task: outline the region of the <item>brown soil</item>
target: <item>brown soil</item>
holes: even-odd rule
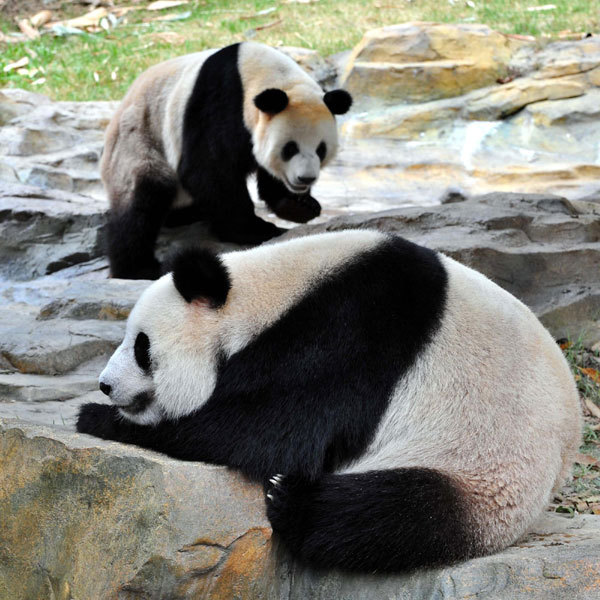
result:
[[[59,0],[0,0],[0,15],[10,18],[15,17],[20,17],[31,16],[42,10],[47,9],[57,11],[79,5],[93,4],[93,0],[85,1],[71,0],[66,2]]]

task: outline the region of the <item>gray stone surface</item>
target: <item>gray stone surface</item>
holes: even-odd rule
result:
[[[319,573],[295,563],[273,538],[265,516],[262,492],[234,472],[221,467],[172,460],[154,453],[73,433],[61,427],[47,427],[0,418],[0,464],[4,465],[0,486],[0,549],[0,597],[15,600],[53,599],[152,600],[205,598],[251,600],[382,600],[442,599],[523,600],[589,600],[600,596],[600,516],[566,517],[547,514],[526,538],[504,552],[443,569],[393,576],[353,575],[332,571]]]

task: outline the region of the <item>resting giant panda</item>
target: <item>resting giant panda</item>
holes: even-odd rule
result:
[[[295,556],[315,565],[365,571],[397,571],[448,563],[497,551],[517,540],[545,508],[551,494],[567,476],[580,440],[579,394],[559,347],[527,307],[482,275],[445,256],[395,236],[366,230],[321,234],[218,256],[203,250],[190,250],[174,259],[172,271],[149,286],[130,314],[124,340],[100,375],[100,386],[114,404],[87,404],[80,409],[77,431],[153,449],[177,458],[227,465],[266,485],[267,517]]]
[[[134,82],[107,128],[100,170],[111,208],[107,230],[107,247],[112,277],[154,279],[160,275],[160,266],[154,255],[155,242],[162,224],[173,225],[206,219],[221,240],[244,244],[257,244],[280,234],[282,230],[256,216],[246,183],[247,176],[256,170],[259,195],[279,217],[296,222],[305,222],[320,214],[320,204],[309,194],[321,168],[335,155],[338,144],[335,115],[346,113],[353,101],[343,89],[324,92],[314,80],[290,58],[278,51],[261,44],[247,42],[172,59],[148,69]]]

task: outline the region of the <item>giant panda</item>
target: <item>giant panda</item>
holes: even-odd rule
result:
[[[205,250],[189,250],[173,259],[172,271],[147,287],[129,316],[124,339],[99,377],[100,387],[113,404],[86,404],[80,409],[77,431],[160,451],[178,459],[204,461],[234,468],[266,486],[267,514],[273,528],[294,555],[308,564],[369,572],[396,572],[445,564],[498,551],[517,540],[544,510],[552,494],[568,475],[581,438],[578,392],[560,348],[527,307],[481,274],[445,256],[395,236],[365,229],[320,234],[217,256]]]
[[[259,195],[280,218],[304,223],[320,214],[320,205],[311,195],[311,189],[322,167],[335,155],[338,144],[335,116],[347,112],[353,100],[345,90],[324,91],[298,64],[279,51],[258,43],[244,42],[223,48],[178,57],[151,67],[134,82],[108,125],[101,163],[101,175],[111,205],[105,240],[112,277],[156,279],[162,269],[154,254],[154,247],[161,226],[184,224],[202,219],[209,222],[220,240],[242,244],[258,244],[280,234],[283,230],[255,215],[246,181],[249,174],[256,172]]]

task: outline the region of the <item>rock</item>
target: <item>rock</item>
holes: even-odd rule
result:
[[[43,96],[21,90],[6,89],[0,93],[0,164],[3,170],[10,168],[22,183],[89,195],[95,198],[104,198],[98,170],[98,163],[103,143],[103,132],[119,102],[53,102]],[[0,178],[4,179],[2,171],[0,171]]]
[[[2,596],[16,600],[38,598],[140,598],[148,599],[213,597],[218,598],[245,598],[278,597],[281,584],[277,579],[269,542],[271,534],[265,517],[262,491],[226,468],[177,461],[122,445],[104,442],[62,430],[18,423],[0,426],[0,459],[3,475],[0,485],[0,516],[3,524],[0,537],[3,559],[0,564],[0,588]]]
[[[525,108],[525,112],[532,116],[535,125],[546,127],[577,123],[588,123],[599,120],[600,116],[600,90],[593,89],[587,91],[584,95],[568,99],[543,101],[531,104]]]
[[[95,281],[41,280],[21,284],[7,283],[0,286],[0,360],[5,371],[12,374],[43,375],[63,375],[69,373],[70,377],[60,380],[48,378],[28,379],[14,375],[0,375],[0,384],[5,386],[4,398],[17,398],[23,395],[24,380],[34,386],[33,397],[43,399],[40,389],[52,389],[45,398],[52,400],[58,397],[56,390],[68,388],[83,392],[96,388],[95,380],[107,358],[121,341],[124,334],[124,322],[135,302],[149,282],[119,280]],[[96,357],[103,357],[103,361],[81,371],[74,370]],[[62,393],[61,398],[75,395]],[[11,384],[14,391],[5,390]]]
[[[600,517],[590,515],[567,518],[552,513],[544,516],[529,535],[504,552],[446,568],[403,575],[358,575],[333,571],[317,572],[294,562],[273,536],[264,512],[263,492],[235,472],[222,467],[173,460],[158,454],[69,432],[65,429],[0,419],[0,463],[3,475],[0,484],[0,549],[0,592],[12,600],[86,598],[101,600],[117,598],[147,600],[213,598],[255,600],[292,600],[344,598],[354,600],[429,598],[500,600],[586,600],[600,594]]]
[[[458,25],[427,23],[407,23],[369,31],[354,50],[342,79],[343,85],[362,102],[367,97],[375,97],[387,103],[406,102],[419,102],[462,95],[474,89],[490,85],[506,73],[506,67],[513,52],[523,43],[480,25]]]
[[[544,47],[498,34],[480,26],[454,26],[425,23],[412,23],[375,30],[368,33],[354,51],[344,75],[349,89],[357,94],[356,106],[342,125],[346,145],[360,140],[384,138],[404,142],[389,156],[387,173],[396,168],[396,184],[402,191],[400,201],[405,202],[406,177],[417,180],[412,197],[425,199],[426,181],[438,176],[443,179],[441,187],[457,184],[471,196],[493,191],[514,191],[530,193],[557,193],[572,199],[585,195],[596,189],[598,145],[600,141],[600,121],[596,119],[600,81],[600,38],[551,43]],[[430,73],[447,66],[455,77],[469,60],[473,61],[472,75],[480,70],[501,68],[496,78],[480,77],[478,86],[462,88],[456,78],[452,83],[439,73],[434,78]],[[438,200],[440,191],[436,180],[428,201]],[[435,37],[438,33],[444,42],[439,52]],[[489,38],[489,48],[479,48]]]
[[[90,260],[103,254],[100,229],[104,222],[105,204],[87,197],[55,190],[51,191],[31,186],[4,183],[0,188],[0,253],[4,259],[0,264],[0,279],[28,279],[54,272],[65,267]]]
[[[317,51],[299,47],[284,46],[277,48],[298,63],[310,76],[318,82],[320,86],[327,90],[332,89],[335,85],[337,77],[337,70],[335,64],[331,61],[322,57]]]
[[[4,126],[13,119],[31,112],[41,105],[51,103],[50,99],[45,96],[19,89],[5,89],[0,92],[0,126]]]
[[[549,79],[545,80],[522,78],[502,86],[483,91],[479,91],[471,96],[465,107],[465,116],[472,119],[494,121],[513,114],[525,106],[544,100],[555,100],[565,98],[570,98],[583,95],[586,88],[580,83],[573,81],[566,81]]]
[[[301,226],[285,234],[285,239],[323,231],[370,227],[399,234],[414,241],[439,250],[485,274],[520,299],[534,311],[557,339],[563,337],[582,338],[585,343],[592,344],[600,338],[600,216],[593,214],[581,214],[568,200],[559,197],[497,193],[434,207],[410,207],[377,213],[341,216],[322,224]]]

